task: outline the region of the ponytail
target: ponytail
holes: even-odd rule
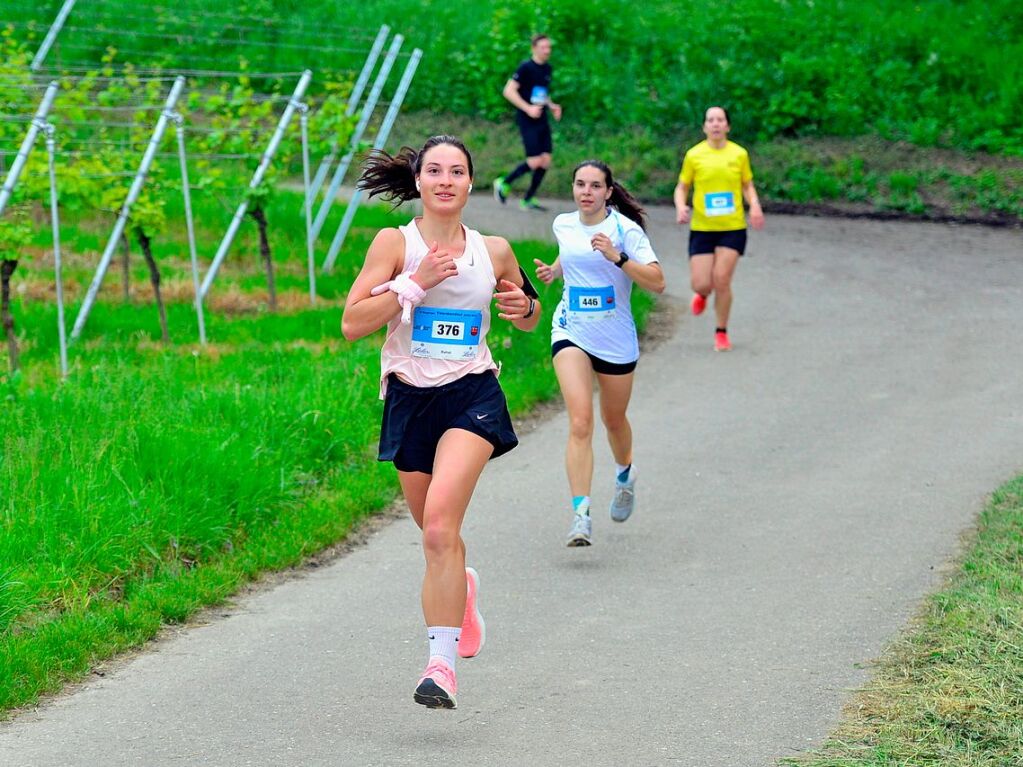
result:
[[[620,213],[636,223],[645,231],[645,219],[646,213],[638,201],[619,183],[614,181],[611,170],[607,164],[599,160],[590,160],[582,161],[572,171],[573,182],[577,171],[588,166],[596,168],[604,174],[606,183],[611,192],[608,204],[615,207]]]
[[[634,197],[619,182],[612,182],[611,186],[612,192],[611,196],[608,202],[616,208],[620,213],[633,221],[637,224],[645,231],[645,223],[646,211]]]
[[[363,172],[357,184],[357,188],[368,192],[370,197],[381,195],[386,199],[395,203],[395,208],[402,203],[421,197],[416,185],[416,180],[421,170],[423,159],[429,149],[442,144],[451,145],[458,149],[465,155],[470,179],[473,179],[474,171],[471,155],[462,141],[451,135],[439,135],[429,138],[418,152],[407,146],[403,147],[393,156],[382,150],[373,150],[363,165]]]
[[[373,150],[363,165],[363,172],[357,184],[357,188],[368,192],[369,198],[381,194],[386,200],[394,202],[396,207],[402,203],[420,197],[416,184],[416,170],[418,155],[412,148],[405,146],[400,149],[396,155],[392,155],[382,150]]]

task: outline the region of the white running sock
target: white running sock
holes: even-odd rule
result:
[[[630,478],[627,472],[631,472],[632,464],[622,465],[616,463],[616,481],[624,484]]]
[[[439,657],[445,660],[452,669],[454,669],[457,655],[457,643],[460,637],[462,627],[449,627],[438,626],[428,627],[429,649],[429,657]]]

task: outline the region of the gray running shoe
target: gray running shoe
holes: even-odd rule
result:
[[[566,544],[569,547],[575,547],[588,546],[592,545],[591,535],[592,531],[592,521],[590,515],[580,514],[574,514],[574,520]]]
[[[635,504],[635,493],[634,489],[636,478],[636,470],[634,466],[630,470],[628,480],[624,483],[616,481],[615,486],[615,492],[610,507],[610,515],[613,521],[620,522],[626,521],[633,512]]]

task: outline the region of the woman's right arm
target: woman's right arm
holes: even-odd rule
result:
[[[690,216],[690,211],[687,203],[689,191],[689,185],[679,181],[674,191],[674,202],[676,210],[676,217],[677,223],[681,224],[688,223]]]
[[[555,279],[562,279],[563,273],[559,257],[549,266],[539,259],[533,259],[536,266],[536,275],[544,284],[549,285]]]
[[[402,311],[396,294],[389,290],[377,296],[371,296],[372,289],[389,281],[399,273],[404,255],[404,236],[395,228],[387,228],[379,232],[368,250],[364,264],[347,296],[342,319],[342,333],[347,340],[354,341],[366,336],[381,328]]]

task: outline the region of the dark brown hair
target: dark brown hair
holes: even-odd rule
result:
[[[721,109],[724,114],[727,123],[730,128],[730,119],[729,114],[726,108],[722,106],[718,105],[713,105],[705,110],[704,122],[706,122],[706,113],[711,109],[716,108]]]
[[[608,204],[614,206],[621,214],[634,221],[645,231],[645,222],[646,212],[637,200],[619,183],[613,180],[611,169],[607,164],[599,160],[592,159],[581,162],[573,169],[572,176],[574,182],[576,174],[582,167],[593,167],[601,171],[604,175],[606,183],[612,194],[608,200]]]
[[[368,192],[370,197],[381,195],[396,206],[404,202],[421,197],[416,187],[416,178],[420,173],[424,156],[432,148],[444,144],[453,146],[461,151],[466,158],[470,180],[474,177],[473,163],[469,151],[460,139],[449,135],[437,135],[428,139],[418,152],[410,147],[404,146],[394,156],[382,150],[373,150],[363,164],[363,171],[356,187]]]
[[[548,35],[541,33],[532,36],[531,41],[531,46],[535,46],[535,45],[544,40],[548,40],[550,39]]]

